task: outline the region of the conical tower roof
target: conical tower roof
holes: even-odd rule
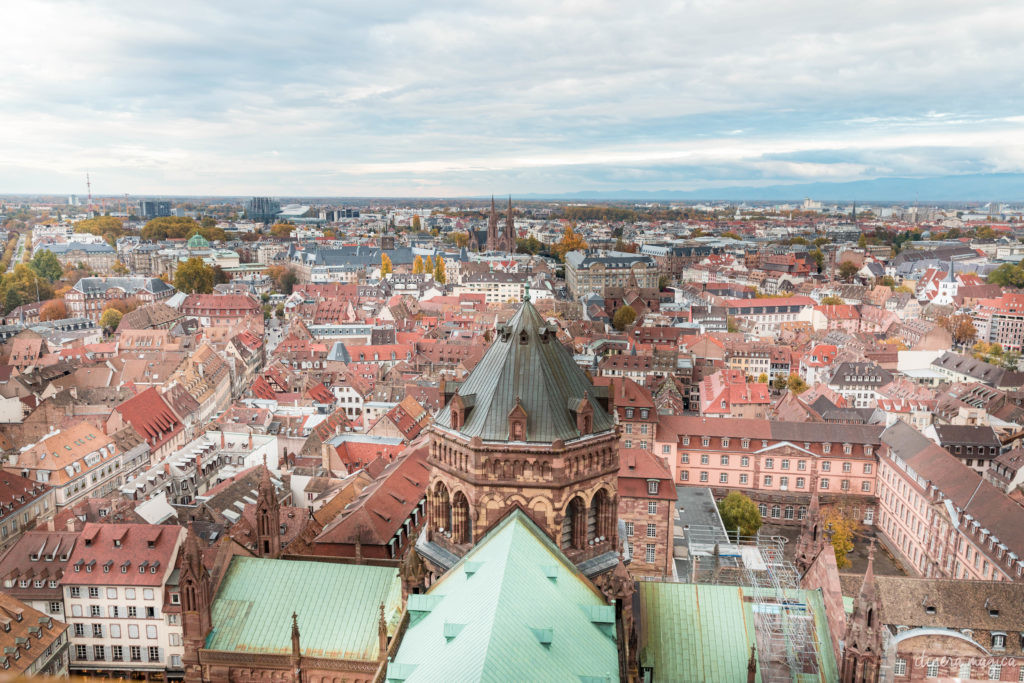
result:
[[[486,441],[509,441],[509,415],[519,402],[527,416],[526,441],[549,443],[558,440],[568,441],[583,436],[577,428],[577,411],[588,402],[593,413],[591,434],[613,430],[613,420],[596,400],[594,387],[558,340],[555,332],[527,299],[509,323],[498,327],[496,338],[482,359],[456,392],[465,407],[464,422],[457,431],[467,438],[479,437]],[[435,425],[451,429],[451,403],[436,416]]]

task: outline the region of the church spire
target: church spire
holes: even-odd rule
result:
[[[502,237],[502,246],[504,251],[512,254],[515,250],[515,238],[514,215],[512,204],[511,195],[508,196],[508,207],[506,217],[505,231]]]
[[[858,596],[855,600],[853,611],[848,621],[844,641],[845,645],[841,667],[841,682],[846,683],[855,683],[859,681],[873,681],[877,679],[879,669],[882,643],[881,636],[878,593],[873,571],[875,551],[874,539],[872,539],[868,551],[868,559],[867,566]]]
[[[798,571],[802,574],[806,572],[825,545],[819,502],[818,492],[816,486],[816,479],[812,477],[811,484],[813,490],[811,500],[803,522],[803,526],[795,548],[796,556],[795,560]]]
[[[257,498],[255,514],[256,524],[257,555],[261,557],[276,557],[280,551],[280,504],[275,487],[270,476],[270,471],[264,460]]]
[[[498,234],[497,228],[498,222],[494,196],[492,194],[491,201],[491,206],[487,231],[487,250],[494,250],[497,248]]]

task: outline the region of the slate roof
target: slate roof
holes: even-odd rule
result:
[[[175,290],[172,286],[158,278],[136,277],[86,277],[81,279],[74,285],[73,289],[86,293],[98,294],[105,292],[111,288],[119,288],[130,294],[142,290],[158,293]]]
[[[478,544],[424,594],[409,596],[410,623],[393,663],[388,665],[387,681],[559,681],[618,680],[618,659],[613,608],[523,511],[515,509],[482,538]]]
[[[384,603],[389,635],[396,631],[401,604],[401,585],[396,568],[361,565],[235,557],[227,569],[212,606],[212,630],[207,639],[205,649],[217,651],[291,655],[292,612],[296,613],[300,636],[300,649],[304,656],[355,661],[377,661],[380,655],[378,628],[380,615],[379,604]]]
[[[499,328],[497,337],[486,353],[457,391],[469,407],[464,423],[458,431],[469,438],[476,437],[490,441],[505,441],[509,439],[509,414],[519,400],[527,415],[526,441],[549,443],[559,439],[567,441],[581,437],[571,405],[576,405],[586,396],[593,411],[593,433],[613,429],[613,420],[595,398],[595,389],[581,369],[576,365],[569,351],[558,342],[555,334],[530,302],[526,301],[510,321]],[[438,413],[435,423],[446,428],[451,428],[450,404]]]

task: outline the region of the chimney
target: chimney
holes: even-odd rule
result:
[[[253,436],[251,431],[249,432],[248,445],[248,450],[252,451],[253,447]]]
[[[54,519],[51,518],[46,521],[46,529],[51,532],[55,531],[55,523]]]
[[[225,435],[223,430],[221,430],[220,439],[220,445],[221,449],[225,449]]]

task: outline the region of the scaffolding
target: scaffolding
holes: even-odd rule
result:
[[[783,682],[820,680],[819,645],[814,617],[799,583],[800,576],[793,564],[784,558],[785,537],[761,535],[746,537],[727,534],[718,527],[690,527],[687,532],[693,582],[741,586],[750,602],[755,619],[756,652],[761,680],[767,682]]]

